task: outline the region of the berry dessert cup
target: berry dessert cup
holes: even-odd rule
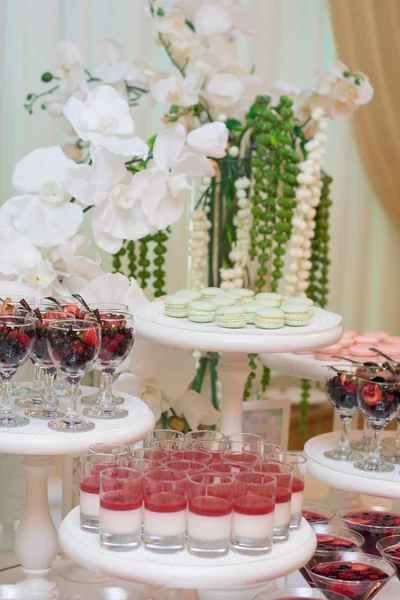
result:
[[[218,475],[211,473],[197,473],[190,475],[188,483],[187,544],[188,552],[197,556],[208,557],[222,556],[228,553],[232,519],[233,478],[227,475]]]
[[[307,501],[303,503],[302,517],[310,524],[326,524],[334,518],[335,512],[327,506],[314,502]]]
[[[55,366],[58,366],[70,385],[70,401],[65,415],[60,419],[48,422],[48,427],[57,431],[67,432],[88,431],[95,427],[94,423],[83,420],[77,409],[77,390],[82,377],[92,368],[99,354],[101,339],[101,329],[99,323],[88,319],[84,320],[77,319],[73,321],[61,321],[51,323],[47,341],[50,355]]]
[[[305,567],[309,575],[320,590],[336,592],[354,600],[371,600],[378,592],[391,578],[396,573],[393,565],[381,558],[358,552],[334,552],[323,556],[316,554]]]
[[[112,378],[117,368],[127,357],[133,346],[134,339],[133,316],[129,313],[115,313],[99,311],[101,330],[101,338],[100,351],[96,361],[96,364],[103,373],[104,381],[104,389],[100,405],[91,406],[84,409],[84,415],[92,418],[105,419],[116,419],[128,416],[128,410],[115,407],[113,403],[112,384]]]
[[[341,437],[338,448],[324,452],[324,456],[333,460],[346,461],[354,461],[362,459],[362,455],[351,450],[349,442],[349,432],[352,418],[358,410],[357,397],[357,372],[359,368],[351,368],[347,367],[329,368],[328,370],[325,387],[327,395],[329,401],[340,417],[342,426],[341,433]]]
[[[389,371],[389,379],[385,380],[381,375],[375,374],[371,380],[362,379],[358,379],[357,398],[358,403],[361,413],[370,425],[372,432],[371,446],[369,456],[365,460],[354,463],[355,467],[363,471],[382,472],[389,472],[394,470],[394,466],[382,460],[379,448],[383,430],[386,425],[395,417],[398,409],[400,398],[400,383],[396,380],[396,376],[391,375]]]
[[[25,314],[20,316],[10,315],[0,315],[0,375],[3,385],[2,397],[0,403],[0,428],[5,428],[25,426],[29,423],[29,419],[18,415],[14,414],[11,407],[11,395],[10,390],[13,377],[20,366],[26,361],[32,350],[35,338],[35,319]]]
[[[380,510],[369,509],[362,511],[350,511],[347,509],[337,510],[337,514],[348,528],[362,535],[365,540],[363,547],[364,552],[379,556],[379,552],[376,548],[377,542],[383,538],[397,534],[400,534],[400,514],[392,513]]]
[[[347,600],[348,597],[338,593],[329,591],[325,591],[323,592],[314,588],[297,587],[295,588],[284,588],[269,592],[263,592],[257,595],[253,600]]]
[[[380,554],[384,559],[388,560],[395,566],[397,578],[400,580],[400,535],[396,535],[383,538],[377,542],[376,547]]]

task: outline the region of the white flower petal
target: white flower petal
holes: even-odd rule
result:
[[[1,249],[0,256],[0,273],[3,275],[18,275],[25,272],[36,264],[41,260],[41,254],[28,238],[21,235],[10,226],[0,228],[0,245]]]
[[[187,145],[201,153],[213,158],[221,158],[225,156],[229,132],[225,124],[220,122],[214,122],[202,126],[190,132],[187,137]]]
[[[88,94],[85,102],[82,107],[82,116],[89,131],[104,131],[104,127],[111,128],[110,135],[132,135],[134,128],[133,121],[129,112],[129,107],[127,102],[117,92],[114,88],[108,85],[100,85]]]
[[[192,390],[189,390],[182,395],[174,404],[174,410],[186,418],[191,429],[194,430],[198,429],[199,425],[213,425],[219,420],[219,413],[213,406],[210,400],[206,397]]]
[[[1,214],[5,209],[5,214],[14,228],[22,235],[30,239],[35,246],[42,247],[50,247],[55,246],[65,241],[75,235],[81,224],[83,219],[82,209],[76,203],[50,204],[42,200],[37,196],[16,196],[8,200],[0,210],[0,225],[2,221]]]
[[[123,59],[124,55],[124,51],[122,46],[116,40],[106,37],[99,40],[96,44],[96,56],[98,60],[102,63],[108,63],[112,64]]]
[[[124,238],[116,238],[115,236],[111,235],[105,231],[105,203],[100,206],[95,208],[92,215],[92,227],[95,243],[103,250],[113,255],[121,249]]]
[[[110,200],[104,204],[103,211],[103,215],[104,231],[115,238],[120,238],[130,240],[137,240],[142,238],[150,233],[154,233],[155,229],[151,227],[139,200],[135,201],[134,205],[128,209],[118,207],[113,201]]]
[[[58,67],[65,69],[69,69],[77,63],[79,64],[83,64],[83,60],[81,56],[79,51],[79,47],[75,44],[71,42],[67,41],[61,41],[56,44],[54,51],[55,60]],[[64,73],[60,73],[61,77]]]
[[[61,275],[69,277],[76,276],[81,277],[88,281],[102,274],[102,271],[98,263],[88,258],[77,254],[84,252],[90,245],[90,241],[86,236],[80,235],[76,235],[75,237],[59,246],[53,253],[53,266]]]
[[[151,226],[158,230],[163,229],[174,223],[180,219],[183,213],[184,208],[183,199],[179,196],[173,196],[164,183],[157,186],[151,186],[144,194],[142,200],[142,206]]]
[[[92,189],[91,182],[92,168],[88,165],[78,165],[76,164],[70,168],[65,179],[65,187],[70,195],[86,205],[94,204],[92,197]]]
[[[39,263],[30,268],[24,276],[23,280],[27,285],[41,289],[45,289],[51,286],[51,285],[56,278],[57,274],[52,265],[50,261],[46,260],[40,260]]]
[[[220,73],[212,76],[209,81],[206,87],[207,95],[214,103],[222,107],[227,107],[233,105],[238,101],[245,90],[244,83],[240,77],[236,75],[228,73]]]
[[[126,298],[130,288],[130,282],[127,277],[119,273],[114,274],[106,273],[88,282],[85,287],[82,288],[81,294],[87,302],[94,303],[94,302],[105,303],[121,303],[126,304]]]
[[[162,170],[169,171],[174,163],[182,152],[184,146],[186,135],[186,129],[179,123],[169,128],[165,129],[157,136],[153,150],[153,158],[156,166]]]
[[[139,137],[128,137],[106,136],[96,133],[91,133],[88,138],[94,146],[102,146],[107,149],[112,153],[128,157],[133,157],[133,156],[141,158],[145,160],[147,158],[149,149],[146,143]]]
[[[187,153],[175,163],[173,170],[174,174],[184,173],[188,178],[197,177],[211,177],[215,175],[215,170],[210,160],[201,154]]]
[[[195,30],[199,35],[206,36],[222,35],[228,32],[231,28],[233,23],[228,13],[216,4],[207,3],[200,6],[196,13],[194,21]]]
[[[125,298],[127,304],[130,312],[134,315],[139,308],[143,305],[149,302],[144,292],[137,282],[133,277],[129,279],[130,286],[127,294]]]
[[[54,182],[62,186],[69,168],[75,165],[74,161],[70,160],[62,151],[60,147],[54,146],[37,149],[26,155],[22,160],[18,162],[14,170],[13,177],[13,185],[18,191],[27,192],[39,192],[43,183]]]

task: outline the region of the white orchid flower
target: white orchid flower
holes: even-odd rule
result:
[[[369,81],[368,77],[360,73],[359,83],[356,83],[355,76],[344,77],[335,84],[332,94],[333,99],[344,104],[349,105],[356,109],[360,106],[368,103],[372,100],[374,93],[373,88]]]
[[[124,156],[136,156],[145,159],[148,153],[148,146],[140,137],[132,137],[134,126],[127,101],[121,97],[113,87],[106,85],[102,85],[89,92],[85,101],[81,101],[74,97],[69,98],[63,109],[64,114],[82,140],[89,141],[94,147],[101,146],[116,154]]]
[[[210,426],[216,424],[220,418],[220,414],[218,410],[214,408],[209,398],[196,392],[193,390],[188,390],[173,404],[173,408],[178,416],[185,417],[191,429],[194,430],[198,429],[200,424]]]
[[[155,24],[156,29],[163,39],[169,45],[174,56],[179,55],[189,56],[199,47],[200,41],[198,37],[188,25],[187,26],[185,15],[179,11],[172,11],[167,13],[163,17],[157,18],[156,17]]]
[[[92,151],[92,165],[76,165],[70,170],[66,183],[67,188],[72,195],[85,205],[94,205],[92,220],[92,227],[95,241],[98,246],[107,252],[114,253],[120,249],[124,239],[133,240],[139,239],[155,231],[144,211],[142,205],[142,196],[143,188],[140,178],[133,177],[126,169],[123,157],[113,154],[104,148],[98,147]],[[153,194],[153,188],[150,182],[147,194]]]
[[[179,220],[184,210],[184,204],[182,198],[182,190],[191,189],[186,178],[212,176],[215,172],[210,162],[205,156],[188,152],[184,154],[186,131],[182,124],[178,124],[164,130],[158,135],[153,148],[153,159],[152,166],[134,175],[133,182],[141,194],[143,211],[146,215],[151,226],[158,230],[166,227]]]
[[[208,2],[200,5],[194,16],[194,25],[196,32],[200,35],[205,37],[223,35],[229,33],[233,26],[233,22],[227,10],[215,2]]]
[[[76,166],[74,162],[67,158],[59,147],[49,147],[35,150],[27,155],[16,165],[13,175],[13,186],[22,194],[11,198],[0,208],[0,227],[10,225],[20,234],[28,238],[37,247],[51,247],[64,242],[75,234],[81,225],[83,219],[82,208],[76,203],[70,203],[71,196],[67,194],[64,184],[68,170],[72,166]]]
[[[55,74],[61,78],[60,85],[60,89],[65,93],[70,94],[79,90],[83,92],[87,91],[86,78],[83,65],[83,60],[80,54],[78,46],[71,42],[65,41],[61,41],[56,44],[54,52],[56,64],[55,69]]]
[[[134,81],[139,79],[141,74],[139,70],[135,66],[124,59],[124,49],[117,41],[111,38],[101,38],[96,45],[96,55],[101,64],[97,66],[94,72],[95,76],[101,79],[104,83],[112,85],[125,81]]]
[[[118,303],[127,304],[130,313],[134,314],[141,305],[149,303],[143,291],[138,284],[133,278],[129,278],[119,273],[113,274],[107,273],[99,276],[86,283],[82,288],[80,292],[82,296],[87,302],[112,303]]]
[[[42,296],[44,290],[48,290],[51,294],[51,286],[57,277],[57,273],[54,269],[52,263],[48,260],[41,259],[36,265],[27,270],[27,271],[22,278],[22,281],[32,288],[39,289],[42,291]]]
[[[81,286],[85,283],[103,274],[98,262],[81,255],[90,245],[90,240],[85,236],[77,234],[74,238],[62,244],[54,250],[52,257],[53,269],[65,279],[68,286],[70,289],[69,279],[73,278],[74,283],[80,282]],[[74,292],[80,290],[73,290]]]
[[[16,276],[20,275],[36,265],[41,259],[41,253],[32,243],[28,238],[20,234],[10,226],[0,228],[0,245],[1,249],[0,256],[0,274],[3,276]]]
[[[57,117],[63,117],[63,105],[59,97],[54,94],[51,94],[44,97],[43,101],[43,105],[45,106],[46,111],[50,116]]]
[[[212,158],[221,158],[226,155],[229,132],[225,124],[220,122],[214,122],[203,125],[187,134],[187,145],[191,148],[203,154]]]
[[[337,82],[343,78],[343,73],[349,69],[345,64],[338,60],[335,60],[328,71],[319,71],[314,75],[311,86],[311,91],[323,96],[328,96],[332,94],[334,86]]]
[[[229,73],[218,73],[211,76],[205,88],[205,97],[214,105],[221,108],[230,107],[238,102],[245,90],[245,86],[241,77],[235,74]]]
[[[174,73],[172,76],[163,78],[157,81],[152,88],[152,93],[155,100],[166,107],[166,113],[171,105],[177,105],[185,108],[196,105],[199,100],[199,93],[203,80],[203,75],[198,71],[193,69],[188,71],[187,76],[183,77],[178,73]]]
[[[145,402],[154,413],[156,420],[160,419],[161,413],[173,406],[175,400],[183,395],[194,378],[196,373],[194,358],[189,351],[170,348],[140,339],[135,342],[131,356],[130,374],[122,374],[114,384],[114,389],[138,396]],[[179,364],[179,370],[175,366]]]

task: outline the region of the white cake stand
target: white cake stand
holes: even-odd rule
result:
[[[336,366],[341,365],[350,365],[350,363],[343,360],[318,360],[312,354],[308,355],[299,355],[292,352],[287,353],[275,354],[261,354],[262,362],[271,369],[278,371],[283,374],[304,379],[321,382],[325,381],[328,371],[330,365]]]
[[[190,589],[219,589],[232,588],[277,578],[299,569],[312,557],[316,547],[316,537],[308,523],[303,520],[299,531],[291,534],[289,541],[281,544],[274,545],[271,553],[256,557],[244,556],[231,551],[228,555],[214,559],[201,558],[190,555],[187,551],[171,554],[158,554],[147,550],[142,547],[128,552],[119,553],[100,548],[98,536],[81,530],[79,520],[79,506],[71,511],[63,521],[59,529],[59,542],[62,549],[70,558],[90,569],[96,569],[106,575],[133,582],[139,582],[160,587]]]
[[[307,471],[315,478],[326,484],[346,491],[398,500],[400,499],[400,474],[397,466],[391,473],[382,473],[364,472],[357,469],[352,464],[345,461],[337,461],[323,457],[325,451],[337,447],[340,435],[338,431],[314,437],[305,444],[304,451],[307,458]],[[355,439],[361,436],[363,432],[351,432]],[[388,437],[393,432],[387,432]]]
[[[342,337],[341,316],[316,308],[309,326],[296,328],[286,326],[277,330],[262,330],[250,324],[241,329],[224,329],[213,323],[196,324],[186,319],[176,319],[164,315],[164,305],[162,301],[157,301],[142,306],[135,315],[136,331],[138,336],[164,345],[193,350],[221,352],[221,357],[217,368],[222,388],[221,430],[225,433],[239,432],[242,428],[242,403],[244,387],[250,370],[247,355],[251,353],[276,353],[321,348],[335,343]]]
[[[55,461],[54,455],[78,455],[84,453],[92,443],[101,442],[133,443],[143,438],[146,433],[154,427],[154,415],[141,400],[127,394],[122,394],[125,398],[125,406],[129,411],[129,415],[125,418],[117,420],[95,420],[96,428],[88,432],[66,433],[53,431],[47,427],[47,421],[34,419],[25,427],[5,429],[0,429],[0,452],[23,455],[22,463],[26,476],[27,485],[26,502],[23,517],[16,532],[15,553],[20,561],[26,580],[22,583],[29,588],[45,590],[56,592],[55,583],[45,579],[58,552],[57,533],[50,513],[48,497],[48,478]],[[16,414],[24,415],[24,409],[14,406]],[[82,387],[84,392],[92,393],[94,389]]]

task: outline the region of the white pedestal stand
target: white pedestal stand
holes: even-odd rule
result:
[[[125,406],[130,412],[126,418],[118,420],[96,420],[96,428],[91,432],[64,433],[56,432],[49,429],[46,421],[32,419],[26,427],[11,429],[0,429],[0,452],[23,455],[22,464],[26,475],[27,491],[24,513],[16,534],[15,552],[21,563],[26,579],[20,584],[31,589],[38,589],[57,593],[55,583],[47,579],[52,563],[58,552],[57,534],[50,512],[48,498],[48,479],[56,455],[78,455],[86,452],[90,444],[97,442],[108,442],[133,443],[143,438],[146,433],[154,427],[154,416],[144,403],[137,398],[125,394]],[[15,406],[15,413],[23,414],[24,409]],[[91,392],[91,388],[82,388],[87,392]]]
[[[241,329],[224,329],[213,323],[194,323],[186,319],[171,318],[164,315],[164,305],[162,301],[157,301],[141,307],[135,316],[136,330],[138,336],[167,346],[195,350],[221,352],[218,370],[222,387],[221,430],[225,433],[239,432],[242,428],[242,404],[244,387],[250,370],[248,366],[248,353],[258,353],[285,352],[319,348],[336,343],[342,337],[341,316],[317,308],[308,327],[286,327],[276,330],[262,330],[250,324]]]

